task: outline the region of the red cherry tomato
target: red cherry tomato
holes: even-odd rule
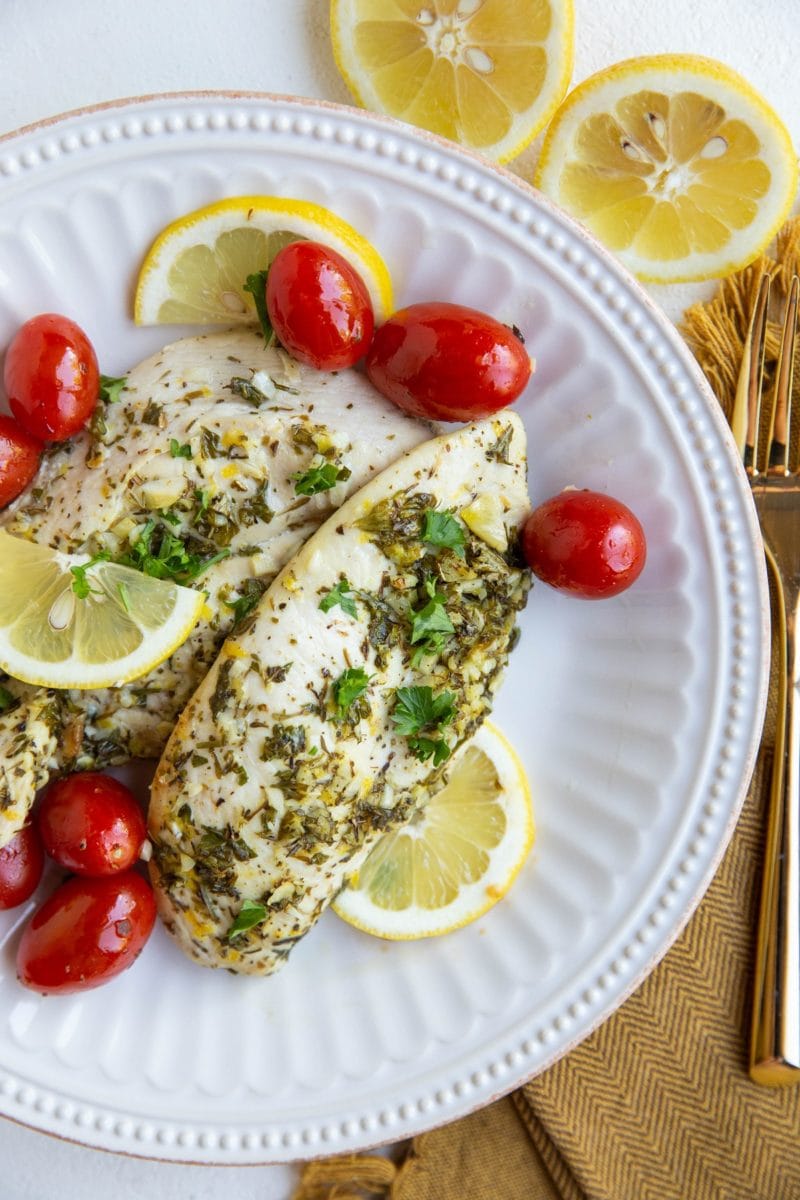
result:
[[[296,360],[320,370],[339,370],[354,365],[367,351],[374,328],[374,317],[369,293],[361,276],[341,255],[320,243],[305,241],[288,244],[277,254],[268,271],[266,289],[266,303],[269,319],[281,344]]]
[[[18,496],[30,482],[38,469],[42,445],[9,416],[0,415],[0,509],[8,504]]]
[[[642,572],[646,557],[646,540],[641,524],[625,504],[604,494],[588,490],[569,489],[546,501],[532,512],[523,527],[522,540],[523,551],[528,564],[537,577],[554,587],[584,599],[600,599],[614,596],[628,588]]]
[[[22,935],[17,954],[17,972],[20,983],[36,991],[62,994],[94,988],[111,979],[132,965],[151,933],[157,913],[151,886],[133,870],[116,876],[98,879],[70,878],[57,889],[34,914]]]
[[[12,413],[26,430],[41,441],[56,442],[69,438],[84,426],[96,405],[99,393],[99,371],[95,352],[87,336],[76,323],[59,314],[42,314],[27,321],[18,331],[7,350],[4,367],[4,384]]]
[[[96,772],[85,772],[71,775],[56,781],[45,793],[37,813],[39,826],[46,851],[60,865],[82,876],[106,876],[129,869],[137,860],[147,835],[145,821],[139,804],[132,792],[115,778]]]
[[[531,376],[532,364],[520,338],[494,318],[470,308],[449,302],[417,303],[395,313],[376,332],[366,360],[367,374],[377,390],[411,415],[434,420],[463,421],[484,418],[512,403],[521,394]]]
[[[38,886],[44,866],[44,853],[40,836],[35,824],[27,824],[0,851],[0,910],[11,909],[21,904],[29,898]]]

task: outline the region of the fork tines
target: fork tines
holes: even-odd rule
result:
[[[789,461],[792,431],[790,427],[800,283],[796,274],[792,277],[782,323],[779,351],[769,412],[764,435],[766,450],[761,453],[762,405],[765,375],[765,350],[770,292],[770,277],[765,273],[761,279],[745,346],[731,425],[741,456],[748,471],[754,478],[761,474],[762,462],[765,470],[790,474]]]

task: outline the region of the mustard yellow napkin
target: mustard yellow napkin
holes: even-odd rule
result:
[[[771,695],[760,758],[739,823],[722,863],[701,905],[663,961],[619,1011],[570,1054],[512,1096],[468,1117],[415,1139],[397,1165],[384,1159],[355,1158],[307,1166],[296,1200],[354,1200],[367,1196],[406,1200],[795,1200],[800,1197],[800,1088],[766,1089],[751,1083],[747,1071],[752,974],[774,715]],[[800,219],[783,229],[775,259],[766,259],[726,281],[713,301],[687,312],[685,334],[729,416],[755,286],[762,270],[769,270],[781,285],[787,269],[796,269],[800,244]]]

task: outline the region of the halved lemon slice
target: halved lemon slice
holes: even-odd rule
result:
[[[383,321],[393,309],[392,285],[388,269],[375,247],[345,221],[326,208],[304,200],[270,196],[243,196],[226,199],[189,213],[167,226],[159,235],[146,255],[138,278],[133,312],[137,324],[212,323],[217,324],[256,323],[257,315],[253,296],[244,288],[249,276],[267,268],[283,245],[302,239],[319,241],[342,254],[361,275],[369,291],[377,322]]]
[[[40,686],[83,689],[120,685],[147,673],[172,653],[187,638],[197,620],[205,600],[203,593],[106,561],[92,563],[88,555],[68,555],[0,531],[0,668],[12,677]]]
[[[573,0],[414,0],[331,0],[332,47],[338,68],[358,103],[371,110],[386,113],[478,150],[502,163],[517,155],[546,124],[567,89],[573,64]]]
[[[485,722],[476,735],[460,750],[453,763],[448,783],[409,824],[382,837],[355,878],[351,879],[332,904],[338,916],[365,932],[388,939],[411,939],[441,935],[474,921],[504,896],[515,879],[533,843],[534,831],[530,794],[524,770],[508,740],[489,722]]]
[[[689,55],[665,55],[627,60],[592,76],[571,93],[556,114],[546,135],[535,179],[537,186],[583,223],[641,279],[658,282],[678,282],[723,276],[749,263],[769,243],[789,211],[797,189],[797,159],[788,131],[776,114],[743,78],[719,62]]]

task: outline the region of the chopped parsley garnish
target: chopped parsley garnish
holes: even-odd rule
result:
[[[452,550],[459,557],[464,558],[466,539],[464,529],[451,512],[427,509],[424,514],[421,538],[427,544]]]
[[[254,576],[245,580],[239,589],[241,594],[235,601],[223,600],[224,605],[233,611],[236,625],[243,622],[257,606],[265,590],[265,584],[259,579]]]
[[[268,915],[266,906],[260,902],[244,899],[239,912],[227,933],[227,938],[229,942],[264,921]]]
[[[253,379],[249,380],[242,377],[233,377],[226,387],[234,394],[245,400],[257,408],[275,398],[268,394],[256,385]],[[280,383],[271,376],[268,376],[270,384],[275,391],[296,395],[300,394],[299,389]]]
[[[338,605],[344,613],[354,618],[358,615],[352,587],[344,575],[336,585],[322,600],[319,605],[320,610],[326,613]]]
[[[204,558],[188,550],[182,539],[167,528],[164,522],[176,523],[169,511],[163,513],[161,521],[151,518],[143,527],[130,547],[129,553],[116,560],[122,565],[129,566],[145,574],[162,579],[170,579],[184,585],[196,579],[212,565],[228,556],[231,549],[226,548],[213,555]]]
[[[412,666],[416,667],[426,654],[438,653],[442,648],[447,637],[456,632],[444,606],[445,597],[437,591],[434,581],[428,578],[424,583],[429,600],[422,608],[412,613],[412,620],[410,640],[417,648],[412,659]]]
[[[231,392],[256,407],[268,402],[269,398],[265,393],[250,381],[242,377],[232,377],[230,383],[226,386]]]
[[[216,432],[207,428],[203,427],[201,433],[200,439],[201,445],[201,457],[215,459],[219,457],[225,456],[225,451],[219,436]]]
[[[68,568],[73,576],[72,589],[75,595],[80,599],[86,599],[93,591],[97,593],[98,589],[93,588],[87,576],[87,572],[98,563],[109,559],[110,555],[106,552],[100,552],[84,564]]]
[[[339,482],[349,479],[351,475],[349,468],[326,462],[310,468],[304,472],[295,474],[290,477],[295,481],[295,491],[298,495],[309,496],[334,488]]]
[[[510,465],[509,450],[513,434],[513,428],[510,424],[505,427],[503,431],[496,441],[485,451],[485,458],[489,461],[494,461],[506,465]]]
[[[191,459],[192,455],[191,445],[187,443],[181,445],[176,438],[170,438],[170,453],[173,458]]]
[[[243,290],[253,296],[257,316],[265,341],[265,346],[269,346],[273,340],[275,335],[268,315],[266,301],[266,285],[268,270],[264,270],[248,275]]]
[[[194,498],[197,502],[198,506],[196,516],[199,516],[208,509],[211,497],[208,489],[194,489]]]
[[[432,757],[434,766],[438,766],[449,758],[451,750],[442,734],[443,729],[455,718],[455,695],[448,691],[435,695],[430,686],[412,686],[397,689],[395,693],[395,705],[392,718],[400,735],[406,737],[410,748],[422,762]]]
[[[107,403],[115,403],[119,401],[120,397],[120,393],[127,383],[127,377],[112,377],[100,374],[99,383],[99,399]]]
[[[15,698],[7,689],[0,685],[0,712],[3,712],[9,709],[16,703]]]
[[[347,717],[353,704],[367,691],[371,678],[361,667],[346,669],[333,684],[333,697],[340,717]]]
[[[155,403],[151,398],[142,414],[141,420],[145,424],[162,427],[166,423],[163,412],[163,406]]]

